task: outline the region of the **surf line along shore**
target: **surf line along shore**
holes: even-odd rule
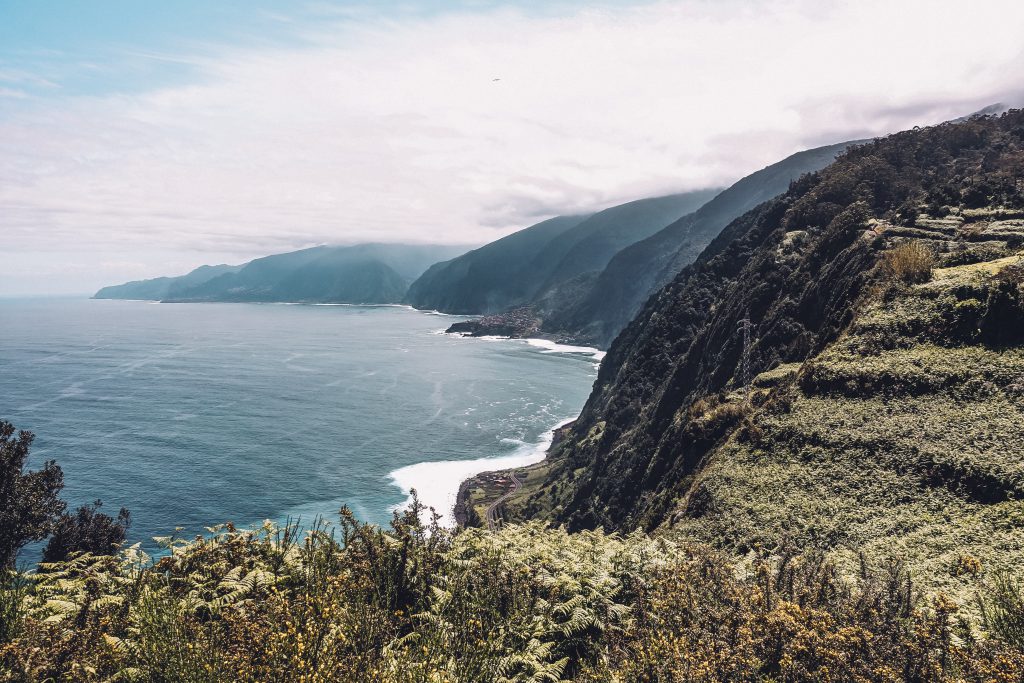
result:
[[[523,468],[543,461],[565,427],[574,421],[576,417],[569,417],[560,421],[544,433],[536,443],[522,444],[509,454],[461,460],[426,461],[403,467],[389,473],[390,482],[407,494],[414,488],[421,503],[439,513],[441,526],[451,527],[467,523],[467,511],[460,503],[466,499],[471,483],[499,471]],[[596,348],[558,344],[548,339],[513,339],[527,343],[545,353],[561,353],[587,355],[599,364],[605,353]],[[507,337],[489,337],[473,338],[480,341],[509,341]],[[395,508],[407,506],[411,501],[411,496]]]
[[[481,524],[479,513],[472,499],[472,488],[477,487],[484,491],[482,504],[486,505],[482,522],[492,532],[500,526],[502,505],[519,491],[524,483],[523,478],[529,477],[528,466],[526,471],[516,467],[501,471],[482,472],[462,482],[458,492],[454,513],[458,525],[464,527],[472,523]],[[550,431],[551,437],[544,455],[545,459],[564,437],[575,420],[566,420]]]

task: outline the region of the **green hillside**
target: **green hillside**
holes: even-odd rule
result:
[[[648,298],[669,282],[686,266],[693,262],[710,242],[732,221],[758,205],[786,191],[791,183],[803,174],[821,170],[854,142],[846,142],[800,152],[745,177],[717,195],[694,212],[686,215],[650,236],[618,251],[595,277],[578,300],[568,298],[552,305],[544,321],[544,331],[550,334],[564,336],[579,342],[606,348],[618,334],[640,310]]]
[[[1024,112],[902,133],[852,149],[821,173],[802,178],[787,193],[734,221],[701,257],[652,299],[612,345],[586,408],[548,461],[525,475],[533,481],[505,507],[509,518],[542,516],[578,528],[646,528],[711,543],[731,553],[770,552],[789,542],[836,552],[853,562],[857,555],[906,557],[921,582],[964,596],[970,581],[951,568],[968,556],[996,569],[1024,561],[1024,541],[1014,520],[1021,518],[1021,346],[1024,342],[1021,253],[1024,243]]]
[[[318,247],[260,258],[240,266],[204,266],[183,277],[158,279],[105,288],[96,293],[95,298],[143,298],[174,302],[296,302],[327,303],[401,303],[410,283],[437,261],[462,252],[464,248],[458,246],[383,244],[369,243],[343,247]]]
[[[553,300],[564,306],[568,299],[574,300],[576,287],[570,284],[582,277],[592,279],[620,249],[647,237],[672,222],[702,205],[715,194],[716,190],[703,190],[675,195],[638,200],[604,210],[590,216],[560,217],[543,222],[432,268],[410,287],[408,302],[417,308],[438,310],[450,313],[481,314],[497,313],[526,305],[538,306],[543,299]]]

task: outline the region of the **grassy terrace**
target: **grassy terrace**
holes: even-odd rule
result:
[[[699,538],[744,553],[757,547],[774,547],[784,539],[828,547],[852,570],[861,551],[873,558],[901,557],[929,591],[942,591],[969,606],[975,602],[975,565],[996,572],[1021,566],[1024,556],[1024,350],[986,339],[986,328],[999,330],[1014,323],[1012,306],[995,318],[990,311],[1001,283],[1018,281],[1022,255],[1007,248],[1004,236],[1020,236],[1024,223],[1016,220],[969,226],[950,219],[942,223],[970,235],[975,256],[996,254],[996,258],[935,269],[927,282],[877,291],[839,341],[798,369],[785,365],[755,378],[754,386],[774,387],[770,398],[750,415],[748,428],[735,430],[713,454],[690,487],[669,527],[673,537]],[[962,249],[940,253],[947,262],[965,259]]]
[[[697,427],[723,420],[736,424],[685,487],[661,532],[674,539],[703,541],[738,555],[791,543],[828,548],[848,571],[855,570],[860,552],[875,560],[904,557],[922,587],[932,594],[942,591],[975,610],[976,564],[992,574],[1024,563],[1024,349],[1000,342],[995,331],[1013,323],[1014,303],[997,313],[992,302],[1003,282],[1017,283],[1024,256],[1013,247],[1024,239],[1024,220],[990,211],[938,219],[922,217],[914,233],[876,220],[871,225],[895,245],[917,242],[937,254],[937,265],[924,283],[880,286],[871,292],[850,328],[825,351],[807,362],[781,365],[753,378],[749,406],[745,389],[699,401],[677,417]],[[516,518],[529,500],[531,513],[556,497],[544,485],[545,462],[528,469],[528,483],[501,505]],[[485,506],[503,492],[478,487],[474,501]]]

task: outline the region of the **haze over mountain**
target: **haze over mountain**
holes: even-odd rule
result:
[[[181,277],[156,279],[103,288],[94,298],[149,299],[178,302],[227,301],[246,302],[386,303],[401,303],[409,286],[430,264],[464,251],[465,247],[438,245],[363,244],[343,247],[323,246],[259,258],[241,266],[203,266]]]
[[[552,239],[583,222],[588,216],[553,217],[448,261],[434,264],[410,286],[406,300],[415,307],[449,312],[474,314],[500,311],[528,298],[537,289],[536,275],[531,268],[533,262]]]
[[[675,220],[699,207],[718,191],[709,189],[639,200],[613,207],[589,216],[562,216],[542,222],[431,268],[410,287],[407,301],[415,307],[464,314],[489,314],[530,303],[538,295],[565,284],[580,275],[602,269],[621,248],[649,236]]]
[[[168,276],[129,282],[123,284],[104,287],[97,292],[93,298],[107,299],[161,300],[176,293],[204,283],[222,274],[238,272],[245,264],[234,266],[223,264],[220,265],[202,265],[183,276]]]
[[[649,237],[623,249],[614,256],[579,300],[553,301],[545,312],[542,330],[547,333],[568,337],[576,341],[606,348],[635,315],[651,295],[673,279],[680,270],[694,260],[728,223],[760,204],[784,192],[792,182],[804,174],[822,169],[833,161],[837,155],[856,142],[844,142],[797,153],[743,178],[699,208]]]
[[[457,329],[482,334],[544,335],[606,348],[650,297],[697,257],[728,223],[761,203],[784,192],[801,175],[822,169],[854,142],[844,142],[797,153],[744,178],[720,192],[712,190],[630,202],[587,217],[562,217],[533,226],[444,263],[435,265],[410,287],[407,299],[413,306],[451,313],[498,314],[517,308],[512,317],[499,315],[477,323],[461,324]]]

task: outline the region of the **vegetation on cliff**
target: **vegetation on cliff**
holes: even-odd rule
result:
[[[820,170],[828,165],[853,142],[844,142],[797,153],[743,178],[724,190],[694,212],[686,215],[649,237],[620,250],[578,296],[569,296],[547,303],[543,330],[549,334],[568,338],[605,349],[639,312],[650,297],[671,281],[685,267],[694,261],[728,224],[748,211],[786,191],[792,181],[804,174]]]
[[[853,142],[846,142],[799,152],[747,176],[721,192],[710,190],[634,201],[585,217],[560,217],[536,225],[434,267],[410,287],[408,302],[417,307],[457,313],[499,316],[530,310],[528,325],[510,325],[495,317],[480,326],[480,334],[536,335],[605,348],[640,310],[647,299],[674,278],[733,220],[758,205],[786,191],[790,183],[803,174],[824,168]]]
[[[825,171],[799,180],[786,194],[733,222],[700,259],[654,298],[612,346],[584,413],[546,466],[547,484],[507,505],[506,516],[542,515],[579,528],[660,528],[673,535],[704,540],[736,554],[771,552],[789,538],[831,551],[851,565],[858,554],[905,556],[923,584],[961,597],[971,592],[958,566],[968,556],[996,568],[1016,566],[1024,559],[1020,461],[1024,327],[1020,267],[1024,228],[1024,111],[902,133],[850,150]]]

